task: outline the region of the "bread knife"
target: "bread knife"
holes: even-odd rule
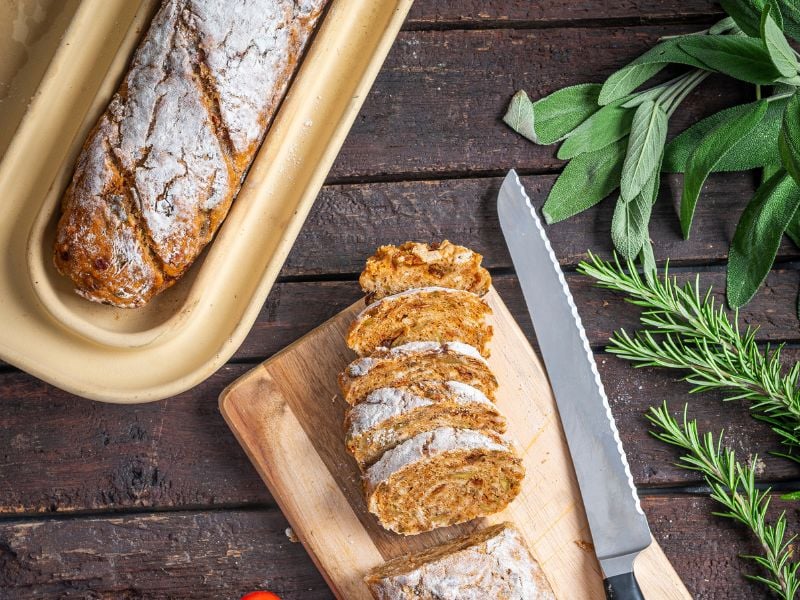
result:
[[[618,431],[578,312],[562,271],[540,221],[516,173],[513,169],[507,175],[500,189],[497,205],[500,224],[520,283],[550,381],[577,478],[596,554],[602,570],[607,598],[617,600],[636,600],[644,598],[634,575],[634,562],[639,553],[651,544],[652,537],[636,491]]]

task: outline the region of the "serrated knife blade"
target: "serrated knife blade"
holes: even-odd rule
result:
[[[637,555],[651,544],[651,534],[637,494],[615,422],[578,312],[562,271],[541,223],[516,173],[513,169],[507,175],[500,189],[497,204],[499,219],[531,318],[556,401],[560,418],[573,462],[597,556],[604,574],[607,597],[622,600],[643,598],[633,574],[633,564]]]

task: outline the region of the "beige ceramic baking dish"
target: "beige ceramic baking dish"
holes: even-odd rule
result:
[[[251,327],[413,0],[333,0],[229,215],[212,245],[181,282],[141,309],[125,310],[89,303],[74,294],[68,281],[55,273],[50,256],[59,199],[69,180],[74,160],[88,132],[116,88],[131,55],[159,0],[83,0],[80,4],[64,1],[57,13],[66,29],[0,163],[0,246],[4,251],[0,266],[0,358],[78,395],[104,401],[133,403],[159,399],[181,392],[206,378],[230,357]]]

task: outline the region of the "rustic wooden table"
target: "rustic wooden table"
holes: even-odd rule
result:
[[[541,205],[559,167],[552,148],[534,147],[508,130],[499,120],[512,93],[521,86],[536,97],[565,85],[601,79],[664,35],[700,29],[719,17],[712,0],[537,0],[418,0],[407,21],[253,330],[229,364],[201,385],[177,397],[149,405],[111,406],[75,398],[10,367],[0,367],[0,598],[62,597],[103,598],[234,598],[251,589],[269,588],[288,600],[332,597],[301,546],[286,537],[287,523],[218,414],[216,397],[225,385],[355,300],[360,294],[355,279],[363,261],[380,243],[448,238],[482,251],[500,292],[533,340],[533,335],[498,227],[494,201],[503,173],[517,167],[536,203]],[[764,596],[763,590],[739,576],[745,565],[735,552],[754,549],[740,529],[709,515],[713,507],[692,475],[672,467],[675,454],[647,436],[643,410],[665,399],[678,408],[687,398],[688,386],[666,371],[636,370],[601,351],[612,329],[636,323],[630,308],[573,273],[588,248],[608,254],[612,204],[606,204],[548,230],[587,326],[653,532],[692,593],[699,598],[745,599]],[[755,183],[749,176],[713,177],[699,205],[693,239],[681,242],[674,204],[675,187],[665,180],[652,231],[658,258],[671,257],[675,271],[688,276],[701,271],[704,282],[723,289],[725,252],[738,215]],[[786,241],[765,288],[743,312],[743,321],[760,325],[763,340],[800,342],[796,309],[798,249]],[[692,411],[706,427],[725,427],[737,452],[764,456],[763,481],[788,486],[800,478],[798,467],[764,455],[776,441],[737,404],[723,404],[717,395],[692,398]],[[711,79],[686,104],[675,126],[744,99],[750,91],[721,79]],[[800,525],[798,505],[775,504],[788,510],[792,527]],[[800,348],[789,348],[788,357],[800,359]]]

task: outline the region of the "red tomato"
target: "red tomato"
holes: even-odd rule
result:
[[[279,596],[271,592],[267,591],[255,591],[246,594],[242,596],[240,600],[280,600]]]

